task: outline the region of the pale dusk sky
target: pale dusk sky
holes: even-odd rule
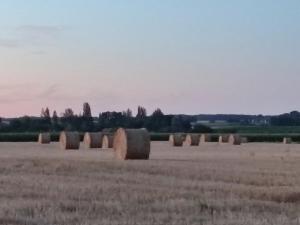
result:
[[[145,106],[150,112],[158,106],[166,113],[184,113],[189,114],[212,113],[276,114],[300,109],[299,93],[300,73],[300,1],[296,0],[227,0],[186,0],[113,0],[2,0],[0,6],[0,116],[9,117],[26,115],[39,115],[42,107],[49,106],[51,110],[61,111],[70,106],[77,114],[81,110],[83,102],[90,102],[95,116],[99,111],[133,109],[140,105]]]

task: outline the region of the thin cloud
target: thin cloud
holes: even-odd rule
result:
[[[42,98],[48,98],[56,94],[59,90],[59,86],[56,84],[52,84],[54,85],[51,85],[44,90],[40,93],[39,93],[37,97]]]
[[[52,41],[55,39],[59,38],[60,34],[67,28],[60,26],[43,26],[27,25],[23,25],[25,26],[20,26],[16,28],[16,33],[20,36],[21,36],[23,40],[31,40],[31,41],[36,43],[39,42],[43,42],[51,40]]]
[[[53,84],[46,87],[45,86],[40,88],[36,95],[36,98],[39,99],[57,101],[71,101],[79,99],[86,94],[82,93],[74,93],[73,89],[68,89],[68,87],[59,85],[57,84]]]
[[[25,89],[30,87],[30,88],[35,86],[35,84],[33,83],[19,83],[15,84],[0,84],[0,93],[4,91],[12,91],[20,89],[24,89],[25,87]]]
[[[56,26],[38,25],[23,25],[18,27],[17,28],[16,30],[24,33],[41,34],[47,35],[51,35],[56,34],[65,30],[67,28],[63,26]]]
[[[30,52],[34,55],[44,55],[48,52],[41,50],[37,50]]]
[[[35,90],[34,85],[30,84],[19,84],[15,85],[1,85],[0,88],[1,88],[0,95],[0,103],[4,104],[4,103],[8,104],[10,103],[14,103],[28,101],[32,100],[35,96],[36,88]]]
[[[0,47],[7,48],[16,48],[33,47],[37,47],[52,46],[56,44],[59,39],[61,34],[67,29],[67,27],[61,26],[36,25],[23,25],[17,27],[9,32],[8,31],[9,37],[0,37]],[[45,50],[35,50],[35,52],[41,52],[45,53]]]
[[[9,48],[16,48],[20,47],[20,44],[18,40],[12,39],[4,39],[0,38],[0,47]]]
[[[38,99],[50,99],[57,96],[63,97],[64,96],[59,93],[59,89],[58,85],[54,84],[47,87],[39,85],[32,83],[22,83],[24,84],[4,85],[0,85],[0,103],[6,104],[13,103],[29,101],[35,101]]]

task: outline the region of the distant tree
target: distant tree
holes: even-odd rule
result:
[[[75,116],[74,113],[74,111],[70,108],[65,109],[65,112],[63,113],[63,117],[66,118],[70,118]]]
[[[114,128],[123,127],[125,123],[125,118],[123,114],[124,113],[118,112],[102,112],[104,113],[100,113],[98,123],[99,121],[99,124],[102,129],[107,128]]]
[[[136,118],[143,119],[147,117],[147,112],[145,108],[141,106],[138,106],[138,111],[136,117]]]
[[[63,114],[62,115],[60,119],[60,125],[62,129],[66,130],[71,131],[75,130],[80,131],[82,130],[83,118],[84,117],[80,117],[74,114],[73,110],[71,108],[67,108]]]
[[[42,118],[46,118],[49,119],[50,117],[50,111],[48,107],[45,108],[47,109],[42,108],[41,115]]]
[[[48,107],[45,109],[45,113],[44,117],[48,119],[49,118],[50,119],[51,118],[50,115],[50,111]]]
[[[48,119],[42,118],[36,118],[27,116],[23,116],[25,117],[17,118],[12,120],[9,126],[9,131],[16,132],[34,132],[39,131],[37,132],[45,131],[49,131],[51,127],[51,123],[49,123]]]
[[[58,115],[57,113],[54,109],[52,117],[52,122],[56,124],[57,124],[59,119],[58,116]]]
[[[88,131],[93,131],[94,129],[94,123],[91,111],[91,107],[90,106],[87,102],[83,104],[83,112],[82,116],[79,116],[80,122],[81,124],[80,129],[85,132]]]
[[[124,111],[123,112],[124,117],[130,118],[133,117],[133,114],[131,109],[126,109],[128,110]]]
[[[39,131],[47,131],[51,129],[51,120],[50,111],[48,107],[47,106],[45,110],[44,107],[41,112],[41,117],[39,123],[40,123],[40,127],[39,125],[36,125],[37,120],[31,120],[31,118],[23,118],[23,121],[28,121],[27,129],[30,130],[39,129]],[[21,126],[24,126],[24,122],[23,125]]]
[[[300,124],[300,113],[297,111],[291,111],[293,112],[283,114],[278,116],[275,116],[271,117],[271,125],[282,126],[299,126]]]
[[[122,112],[122,121],[121,123],[123,127],[130,128],[135,128],[135,118],[133,116],[132,110],[130,109],[128,109]]]
[[[159,109],[157,109],[153,112],[152,117],[163,117],[164,115],[162,111],[160,110],[162,109],[157,108]]]
[[[59,123],[59,118],[57,113],[54,109],[51,121],[52,123],[52,130],[54,131],[58,131],[62,130],[62,129]]]
[[[128,108],[126,112],[126,116],[129,117],[133,117],[133,113],[131,109]]]
[[[164,115],[160,109],[156,109],[152,114],[152,115],[147,118],[144,123],[146,128],[151,131],[155,131],[157,132],[162,131],[163,127],[166,128],[164,127],[168,126],[165,119]]]
[[[10,130],[15,132],[19,132],[22,131],[22,124],[20,119],[12,119],[10,123]]]
[[[145,126],[149,131],[158,132],[171,132],[172,130],[171,128],[173,117],[172,115],[164,115],[164,114],[161,109],[158,108],[153,112],[151,116],[147,117],[147,118],[145,121]]]
[[[48,107],[41,109],[41,118],[31,117],[23,117],[11,120],[11,124],[2,124],[0,131],[3,132],[30,132],[53,131],[69,130],[86,131],[99,131],[105,129],[113,131],[120,127],[131,128],[140,128],[144,127],[153,132],[189,132],[198,131],[200,127],[195,127],[191,131],[191,121],[195,121],[197,118],[189,116],[184,116],[164,115],[161,109],[157,109],[149,116],[147,116],[147,112],[145,108],[141,106],[138,107],[138,111],[136,116],[133,116],[132,110],[128,109],[122,112],[104,112],[99,114],[99,119],[96,124],[93,117],[92,118],[91,108],[88,103],[84,103],[82,115],[76,115],[71,108],[67,108],[61,115],[61,117],[58,117],[57,112],[54,110],[51,118],[50,111]],[[296,112],[292,112],[287,114],[277,120],[278,123],[295,123],[295,121],[300,121],[300,114]]]
[[[213,131],[210,127],[200,124],[198,124],[194,126],[191,130],[192,133],[212,133]]]
[[[83,106],[83,115],[82,116],[86,118],[91,118],[92,117],[91,108],[89,104],[90,103],[84,103]]]
[[[300,117],[300,112],[296,111],[292,111],[291,113],[290,111],[290,115],[292,118],[296,118],[299,119]]]
[[[171,125],[173,133],[174,132],[188,132],[191,128],[191,121],[190,121],[183,116],[179,115],[180,116],[174,116],[172,119]]]

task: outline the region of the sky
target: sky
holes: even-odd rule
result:
[[[201,114],[206,113],[277,114],[300,109],[300,100],[298,99],[300,79],[300,0],[226,0],[104,0],[2,0],[0,7],[0,116],[8,117],[28,115],[39,115],[42,107],[47,107],[60,113],[71,106],[77,114],[81,111],[83,102],[89,102],[95,117],[99,112],[111,110],[121,111],[129,108],[136,109],[139,104],[147,108],[149,113],[159,106],[165,113]]]

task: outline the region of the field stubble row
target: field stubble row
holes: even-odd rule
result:
[[[209,143],[195,147],[171,148],[167,142],[153,142],[150,161],[114,161],[112,150],[84,150],[67,152],[60,150],[57,143],[42,146],[34,143],[0,143],[0,181],[1,185],[0,194],[0,224],[22,224],[26,225],[45,224],[69,225],[80,224],[176,224],[234,224],[238,225],[245,224],[253,225],[272,224],[276,225],[289,224],[299,224],[300,200],[300,149],[298,145],[263,144],[247,144],[239,146],[232,146],[227,144],[219,145],[215,143]]]

